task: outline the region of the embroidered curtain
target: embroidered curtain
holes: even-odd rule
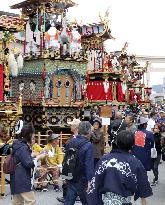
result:
[[[122,88],[122,84],[123,83],[119,82],[117,84],[117,92],[118,102],[124,102],[125,100],[125,94],[124,96]]]
[[[107,93],[105,93],[104,88],[103,82],[105,81],[94,81],[92,82],[88,82],[87,85],[86,95],[89,101],[90,100],[112,100],[112,82],[109,82],[109,88]]]

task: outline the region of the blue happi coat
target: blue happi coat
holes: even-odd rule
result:
[[[112,152],[108,154],[103,156],[103,157],[99,162],[95,170],[95,174],[90,183],[90,187],[89,187],[87,196],[88,200],[88,205],[103,205],[103,199],[107,192],[118,196],[127,198],[131,196],[135,195],[135,200],[139,198],[139,197],[144,198],[148,197],[152,195],[152,190],[148,181],[147,174],[141,162],[131,154],[123,151],[115,149],[117,150],[112,150]],[[122,205],[131,205],[131,203],[122,203]],[[115,202],[117,204],[121,204],[116,202]],[[107,204],[111,204],[110,202]]]
[[[135,132],[135,144],[132,151],[133,155],[137,157],[142,163],[146,170],[146,171],[150,171],[152,167],[151,152],[151,148],[155,147],[154,146],[154,136],[152,132],[148,131],[145,129],[140,129],[136,132],[140,134],[136,134]]]

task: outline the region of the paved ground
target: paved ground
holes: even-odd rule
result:
[[[164,163],[160,165],[160,177],[159,184],[155,187],[153,187],[153,191],[154,195],[148,199],[148,205],[165,205],[165,162],[162,162]],[[60,205],[60,204],[56,199],[57,196],[61,196],[62,194],[61,192],[57,193],[52,190],[47,191],[49,192],[36,192],[37,204],[38,205]],[[4,199],[0,199],[0,205],[10,205],[11,203],[11,198],[9,190],[8,189],[6,193],[7,195]],[[149,175],[149,179],[152,180],[153,175],[152,174],[150,171]],[[141,205],[139,199],[138,201],[133,204],[135,205]],[[79,203],[77,203],[77,205],[82,205]],[[95,205],[94,203],[93,205]]]

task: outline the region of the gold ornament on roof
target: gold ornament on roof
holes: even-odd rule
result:
[[[104,29],[105,31],[109,31],[110,29],[110,20],[109,16],[110,12],[109,13],[109,8],[108,8],[105,13],[103,17],[100,12],[99,15],[101,22],[102,23],[104,24]]]
[[[126,54],[127,52],[128,46],[128,42],[125,42],[124,47],[122,49],[122,54]]]

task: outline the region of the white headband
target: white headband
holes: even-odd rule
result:
[[[22,130],[23,126],[23,120],[19,120],[16,125],[15,130],[15,134],[20,134]]]

